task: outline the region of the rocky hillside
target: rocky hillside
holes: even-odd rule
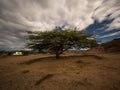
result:
[[[116,39],[115,39],[111,41],[101,44],[94,48],[88,51],[89,52],[103,53],[116,53],[120,52],[120,38]]]

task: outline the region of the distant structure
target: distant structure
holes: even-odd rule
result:
[[[12,55],[16,56],[20,56],[23,55],[23,52],[17,51],[12,54]]]

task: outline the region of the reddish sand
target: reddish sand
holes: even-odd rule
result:
[[[108,54],[90,55],[83,55],[75,54],[77,55],[68,54],[64,56],[57,60],[51,55],[47,54],[41,54],[37,55],[19,56],[10,56],[2,58],[0,58],[0,90],[120,90],[120,54]]]

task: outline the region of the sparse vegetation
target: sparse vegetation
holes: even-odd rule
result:
[[[8,53],[3,50],[0,50],[0,57],[6,56],[7,54]]]
[[[0,51],[0,55],[4,53],[1,49]]]
[[[30,47],[28,48],[31,48],[35,50],[38,50],[40,52],[47,52],[54,53],[56,56],[56,58],[60,58],[59,57],[63,52],[69,50],[67,49],[73,48],[77,49],[89,47],[89,48],[94,46],[98,44],[97,43],[94,39],[88,39],[92,36],[90,35],[85,35],[83,32],[75,30],[67,30],[59,31],[55,30],[53,31],[37,32],[29,32],[29,38],[30,42],[28,46]]]

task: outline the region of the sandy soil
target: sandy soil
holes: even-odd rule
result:
[[[41,54],[37,55],[19,56],[12,56],[1,58],[0,59],[0,90],[120,90],[120,54],[110,54],[92,55],[78,55],[80,54],[69,56],[71,55],[66,55],[61,57],[61,59],[57,60],[51,55]]]

